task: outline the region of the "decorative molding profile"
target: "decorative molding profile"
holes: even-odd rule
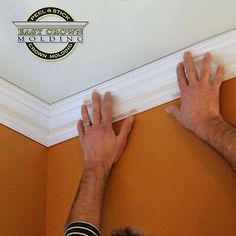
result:
[[[215,69],[216,65],[222,63],[226,66],[226,72],[225,79],[229,79],[236,75],[236,30],[232,30],[209,39],[141,67],[75,95],[50,105],[44,102],[0,78],[0,123],[5,125],[34,140],[48,147],[59,143],[77,136],[76,124],[80,116],[80,108],[83,103],[87,104],[91,109],[91,93],[95,90],[102,94],[106,91],[110,91],[114,97],[113,121],[118,121],[130,115],[136,114],[173,100],[179,97],[179,91],[176,79],[175,70],[177,63],[182,60],[183,52],[190,49],[194,55],[200,55],[194,58],[198,66],[205,51],[210,51],[213,56],[213,60],[212,69]]]
[[[48,104],[43,102],[37,98],[29,94],[23,90],[4,80],[5,79],[0,79],[0,123],[5,125],[18,132],[46,146],[48,145],[48,140],[49,130],[48,128],[49,124],[49,120],[50,108]]]

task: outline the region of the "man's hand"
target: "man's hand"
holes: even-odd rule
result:
[[[117,136],[115,133],[112,126],[112,95],[108,92],[104,94],[104,101],[103,108],[101,111],[100,98],[98,93],[94,92],[92,95],[93,113],[93,124],[89,126],[83,127],[83,124],[91,120],[90,119],[87,106],[83,105],[81,110],[83,122],[82,120],[79,121],[77,126],[79,133],[80,137],[80,141],[83,149],[85,162],[85,169],[89,169],[101,171],[105,171],[106,174],[108,174],[112,167],[120,158],[123,152],[126,145],[128,136],[132,128],[132,126],[135,118],[131,117],[127,118],[123,123],[120,130],[119,134]]]
[[[72,222],[78,221],[77,225],[81,224],[81,222],[86,222],[100,228],[102,217],[103,199],[104,193],[111,168],[120,158],[127,143],[127,139],[132,127],[134,121],[134,117],[130,117],[125,120],[122,125],[118,135],[115,134],[112,125],[112,96],[108,91],[104,96],[104,102],[103,107],[101,110],[100,97],[98,93],[93,93],[92,97],[93,111],[93,123],[92,123],[89,115],[87,106],[83,105],[81,109],[82,117],[83,121],[79,120],[77,127],[80,137],[80,141],[83,149],[85,164],[79,187],[72,206],[67,222],[68,228],[67,226],[65,235],[70,235],[70,233],[74,231]],[[77,229],[76,233],[85,235],[84,229]],[[88,235],[92,233],[89,231]]]
[[[167,112],[168,112],[174,116],[180,124],[181,124],[186,128],[192,131],[202,138],[205,128],[211,121],[216,120],[222,120],[219,109],[219,90],[222,83],[222,79],[224,74],[224,66],[222,65],[218,66],[214,80],[210,80],[210,69],[211,55],[208,53],[205,54],[202,64],[200,75],[198,75],[194,64],[192,56],[190,52],[186,52],[184,55],[184,62],[178,64],[177,69],[177,78],[181,96],[181,105],[180,109],[175,106],[171,106],[167,108]]]
[[[210,80],[210,65],[211,57],[209,53],[206,53],[204,57],[200,74],[198,75],[193,61],[191,53],[187,52],[184,55],[184,62],[177,65],[177,78],[181,96],[181,107],[171,106],[167,108],[167,112],[173,115],[181,125],[192,131],[200,138],[206,142],[223,155],[235,172],[236,170],[236,129],[226,122],[225,122],[220,113],[219,104],[219,99],[220,87],[222,83],[222,79],[224,74],[224,66],[222,65],[218,66],[214,80]]]

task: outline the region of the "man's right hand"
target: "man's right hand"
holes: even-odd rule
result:
[[[205,128],[210,121],[214,120],[222,120],[219,109],[219,93],[220,87],[222,83],[222,79],[224,74],[224,66],[222,65],[218,66],[214,79],[210,81],[210,67],[211,57],[210,53],[206,53],[203,60],[200,75],[198,75],[194,64],[192,56],[190,52],[186,52],[184,55],[184,62],[178,64],[177,69],[177,78],[181,96],[181,107],[171,106],[167,108],[167,112],[168,112],[174,116],[180,124],[181,124],[186,128],[192,131],[203,139]]]
[[[222,83],[222,79],[224,74],[224,66],[219,65],[214,79],[210,81],[210,67],[211,55],[207,52],[204,57],[201,70],[200,75],[197,74],[191,53],[187,52],[184,55],[184,62],[177,65],[177,76],[181,97],[181,104],[180,108],[173,106],[168,106],[167,111],[175,117],[180,124],[181,124],[186,128],[192,131],[200,138],[206,142],[223,155],[225,159],[229,162],[232,168],[236,171],[236,129],[226,122],[225,122],[220,113],[219,104],[219,99],[220,87]]]

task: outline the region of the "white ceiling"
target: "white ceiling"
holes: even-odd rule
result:
[[[127,0],[61,0],[56,1],[18,0],[0,0],[0,26],[1,30],[0,39],[0,76],[50,104],[98,84],[183,48],[210,37],[236,27],[236,1],[232,0],[225,1],[219,0]],[[17,30],[11,21],[26,20],[29,15],[36,10],[49,5],[62,8],[72,15],[75,20],[86,20],[90,22],[84,31],[84,43],[78,45],[73,53],[61,61],[49,62],[42,61],[32,56],[25,46],[17,43]]]

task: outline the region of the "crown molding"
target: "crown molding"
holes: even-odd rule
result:
[[[40,143],[46,146],[48,145],[48,136],[49,132],[48,127],[49,122],[50,106],[46,103],[45,103],[21,89],[1,78],[0,79],[0,123]]]
[[[234,51],[236,48],[236,30],[233,30],[219,35],[184,49],[165,57],[150,63],[82,92],[50,105],[19,88],[3,79],[0,79],[0,123],[5,125],[30,138],[48,147],[78,136],[76,128],[76,124],[80,116],[80,109],[82,104],[87,104],[91,114],[91,92],[96,91],[102,94],[109,90],[113,94],[114,98],[113,121],[117,121],[127,117],[147,110],[173,100],[179,97],[179,90],[176,80],[175,69],[178,62],[182,61],[183,51],[190,50],[195,55],[194,59],[198,69],[203,55],[206,51],[210,51],[213,56],[212,70],[214,70],[218,64],[223,63],[226,67],[225,80],[231,78],[236,75],[236,55]]]

